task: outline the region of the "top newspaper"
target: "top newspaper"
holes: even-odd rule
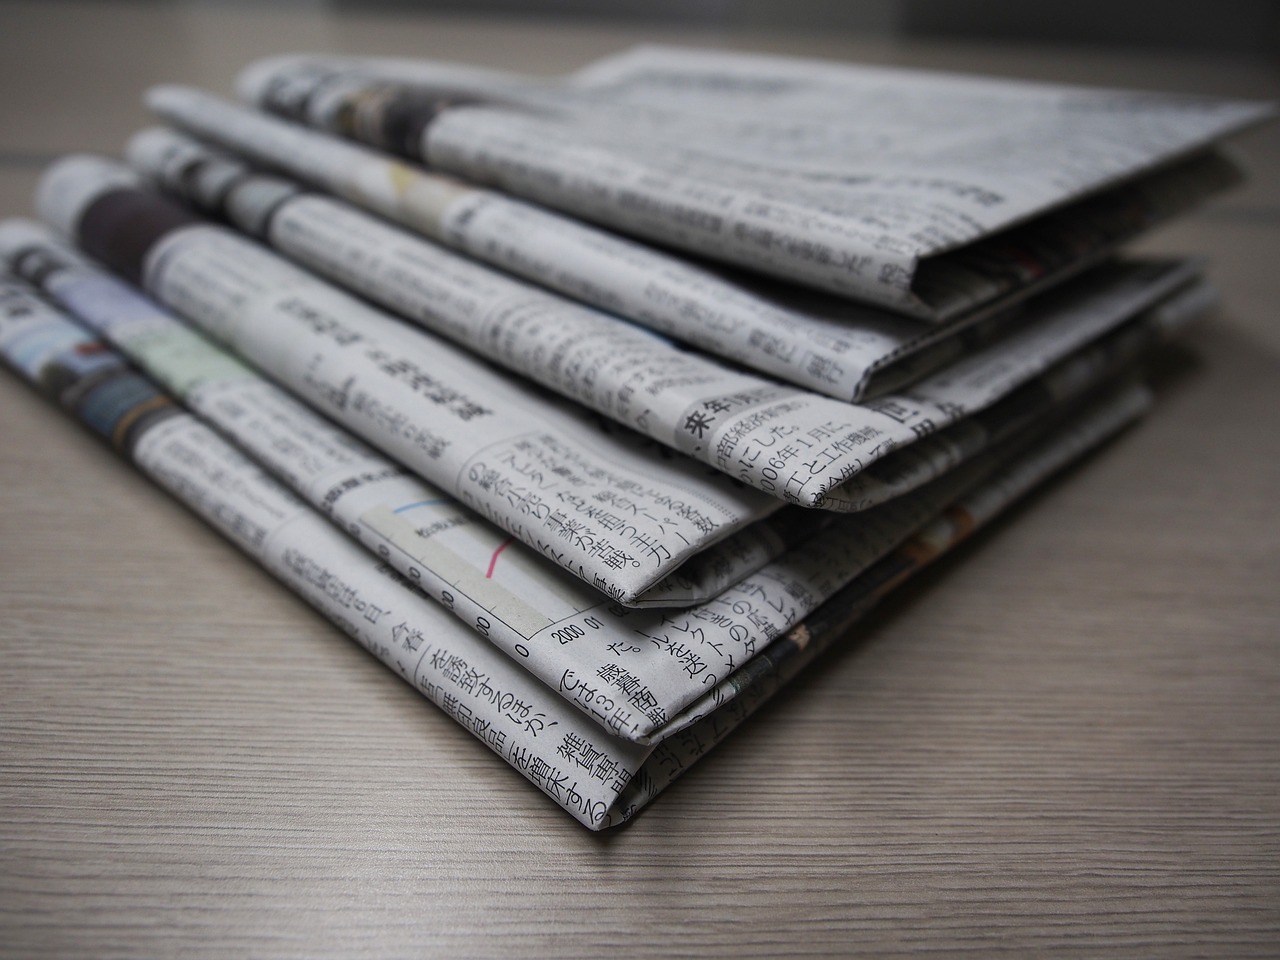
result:
[[[1082,216],[1036,227],[1047,214],[1064,215],[1116,185],[1137,183],[1205,150],[1212,142],[1268,115],[1271,107],[1258,103],[1037,84],[699,50],[642,48],[596,63],[561,84],[414,61],[283,58],[256,64],[242,77],[242,93],[262,107],[423,159],[428,166],[642,237],[926,319],[950,319],[1087,254],[1124,230],[1085,205]]]

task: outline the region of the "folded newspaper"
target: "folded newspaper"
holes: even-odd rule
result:
[[[1266,114],[1264,106],[839,68],[766,58],[643,50],[555,82],[447,65],[318,57],[275,58],[245,72],[244,92],[284,120],[180,87],[152,90],[149,103],[177,129],[147,129],[128,144],[129,167],[101,157],[66,157],[42,178],[36,204],[45,222],[0,221],[0,356],[448,713],[582,823],[597,829],[624,822],[884,596],[1043,479],[1134,420],[1151,402],[1139,372],[1152,347],[1214,302],[1197,260],[1100,261],[1120,243],[1240,178],[1212,142]],[[713,267],[576,220],[527,199],[740,265]],[[370,145],[433,164],[436,172],[381,154]]]
[[[630,610],[582,586],[439,491],[386,460],[185,326],[180,320],[58,241],[46,228],[24,221],[0,221],[0,261],[117,349],[173,396],[235,443],[302,499],[353,535],[416,585],[521,663],[547,685],[565,692],[568,677],[595,677],[611,663],[625,667],[627,685],[612,694],[616,707],[604,720],[616,736],[656,743],[704,712],[707,697],[720,704],[736,695],[738,670],[900,544],[926,520],[979,483],[1048,423],[1062,422],[1064,413],[1046,412],[1034,431],[1014,431],[1012,440],[918,490],[875,509],[805,528],[789,541],[770,523],[749,545],[722,556],[714,595],[705,586],[693,606],[694,590],[683,582],[649,593],[647,611]],[[1142,343],[1165,332],[1170,318],[1157,312],[1144,319]],[[573,697],[574,705],[590,713],[595,703]]]
[[[870,515],[855,515],[817,530],[791,551],[779,552],[783,538],[742,531],[759,545],[749,554],[757,569],[741,561],[718,580],[727,589],[684,614],[681,622],[697,624],[695,645],[671,641],[670,610],[636,618],[618,605],[562,588],[545,597],[516,550],[501,564],[504,575],[518,578],[510,588],[493,577],[493,558],[504,543],[475,523],[455,520],[462,508],[404,478],[368,451],[350,461],[325,467],[301,494],[331,510],[416,580],[550,684],[600,670],[602,661],[626,651],[628,691],[610,720],[619,736],[658,739],[679,726],[742,662],[792,626],[896,543],[910,529],[986,466],[980,458],[961,474],[946,474],[914,496],[892,500]],[[123,317],[127,332],[112,337],[166,382],[181,381],[175,392],[197,411],[225,404],[243,424],[246,411],[312,436],[323,433],[320,425],[297,429],[300,417],[258,380],[250,387],[246,371],[223,356],[213,361],[191,336],[177,338],[178,323],[90,274],[73,294],[65,281],[59,298],[96,318],[93,325],[105,331]],[[137,272],[134,262],[119,262],[122,250],[135,257],[149,246],[136,223],[158,224],[168,238],[182,215],[137,192],[121,169],[95,160],[68,160],[52,170],[41,188],[42,206],[75,223],[72,231],[92,241],[97,230],[133,222],[135,229],[97,238],[94,243],[126,270]],[[281,283],[264,253],[235,260],[202,257],[199,245],[190,247],[186,289],[197,287],[206,301],[217,294],[220,313],[188,313],[197,324],[225,316],[231,303],[238,315],[223,322],[243,323],[256,338],[245,351],[264,371],[285,373],[285,381],[306,392],[306,377],[290,379],[278,356],[309,344],[297,330],[289,331],[286,347],[267,324],[279,325],[275,315],[254,313],[246,296],[233,297],[215,286],[249,289],[244,278],[257,269],[254,288],[277,300],[295,297],[300,283]],[[1063,388],[1055,393],[1036,383],[1040,406],[1024,397],[1007,421],[1023,428],[1051,420],[1068,401],[1131,357],[1161,331],[1160,311],[1138,314],[1122,335],[1081,356],[1083,368],[1068,363]],[[580,547],[577,569],[618,599],[618,569],[576,537],[529,543],[560,563],[573,547]],[[1,236],[0,251],[17,263],[39,248],[40,238],[12,225]],[[435,461],[406,461],[439,482],[471,473],[465,465],[434,473]],[[46,242],[42,255],[26,268],[50,283],[57,255]],[[278,459],[279,440],[268,434],[245,444],[263,460]],[[660,585],[637,599],[670,607],[680,602]],[[350,328],[362,308],[355,303],[337,312],[330,303],[329,312]],[[323,452],[299,448],[291,459],[325,465]],[[179,310],[191,310],[191,297],[174,295],[155,285]],[[272,468],[286,480],[300,471],[287,460]],[[296,366],[314,371],[316,359],[303,352]],[[664,642],[662,647],[635,646],[637,636]],[[509,529],[514,533],[528,529],[513,512]],[[180,248],[167,245],[157,256],[162,264]],[[387,435],[369,431],[364,435],[391,448]],[[228,433],[253,427],[218,421]],[[465,497],[470,487],[456,482],[450,492]],[[345,404],[329,407],[338,420],[344,420]],[[88,203],[83,216],[68,215],[73,206]],[[623,518],[631,525],[639,522],[635,508]],[[345,452],[353,441],[326,443]],[[612,512],[623,510],[616,498],[606,502]],[[570,645],[565,642],[588,635],[590,640]],[[112,187],[99,195],[94,184]],[[156,365],[156,355],[172,369]]]
[[[122,357],[10,276],[0,273],[0,355],[19,373],[63,405],[161,485],[414,686],[587,827],[599,829],[625,822],[817,654],[837,639],[885,592],[976,529],[1039,481],[1134,418],[1147,404],[1147,392],[1136,386],[1114,392],[1019,451],[966,494],[953,501],[789,633],[741,665],[728,697],[708,698],[701,712],[659,744],[637,743],[611,734],[608,720],[631,681],[621,662],[607,662],[590,675],[565,674],[557,690],[543,684],[481,636],[421,594],[411,581],[391,574],[376,553],[367,551],[282,486],[200,418],[181,409],[148,378],[130,368]],[[679,641],[636,635],[633,642],[668,647],[695,645],[698,627],[686,622]]]
[[[1146,178],[1195,167],[1213,142],[1271,114],[1269,104],[1051,85],[713,51],[645,47],[600,61],[559,83],[403,61],[315,57],[275,58],[252,66],[242,77],[242,94],[262,107],[420,159],[429,166],[619,230],[929,319],[945,319],[1055,270],[1076,268],[1098,249],[1128,237],[1159,211],[1144,211]],[[453,215],[440,195],[442,226]]]
[[[1069,275],[1068,269],[1048,271],[1037,265],[1051,247],[1045,240],[1023,246],[1001,275],[1028,274],[1028,282],[937,326],[840,298],[815,294],[782,284],[764,284],[758,276],[725,274],[493,191],[483,190],[190,89],[167,87],[151,91],[148,102],[167,122],[406,226],[464,254],[763,373],[842,400],[860,400],[907,384],[1025,319],[1015,306],[1018,300]],[[1116,200],[1117,213],[1137,230],[1183,210],[1240,179],[1237,169],[1221,156],[1208,155],[1160,172]],[[1098,241],[1091,221],[1064,228],[1063,242],[1076,252],[1075,268],[1106,253],[1115,243]],[[227,181],[217,170],[190,177],[188,188],[214,199]],[[325,238],[340,251],[350,250],[352,243],[330,228]]]
[[[273,238],[290,231],[298,243],[281,243],[310,267],[326,269],[396,304],[413,297],[414,317],[603,415],[722,472],[724,484],[703,483],[703,497],[731,495],[730,480],[751,485],[776,501],[737,496],[739,507],[697,513],[704,529],[667,533],[639,526],[629,545],[649,551],[647,558],[616,546],[639,588],[747,520],[785,503],[850,512],[871,502],[856,478],[867,466],[981,410],[1081,347],[1184,287],[1193,277],[1191,264],[1131,264],[1098,270],[1032,305],[1042,318],[904,389],[863,404],[845,403],[728,368],[648,335],[612,317],[583,309],[428,249],[406,234],[343,245],[343,239],[373,237],[380,224],[343,218],[327,199],[262,188],[250,177],[247,204],[266,203]],[[418,334],[224,229],[204,223],[161,198],[134,188],[129,172],[105,159],[76,156],[56,165],[41,184],[40,205],[44,215],[101,259],[143,282],[155,296],[252,356],[255,363],[386,452],[481,510],[527,544],[557,531],[549,496],[562,495],[549,473],[571,462],[605,468],[605,460],[582,445],[566,446],[569,426],[535,441],[530,412],[550,418],[549,405],[528,394],[505,408],[498,400],[516,385],[430,334]],[[402,423],[422,396],[445,396],[450,417],[407,435]],[[628,598],[635,588],[593,570],[595,557],[566,554],[564,560],[592,583],[608,583]],[[377,256],[397,242],[411,254],[407,262]]]

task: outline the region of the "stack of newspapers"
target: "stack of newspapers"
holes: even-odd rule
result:
[[[1152,401],[1140,373],[1154,346],[1214,302],[1198,261],[1117,258],[1126,241],[1240,181],[1239,169],[1214,144],[1269,115],[1266,104],[1055,86],[704,51],[640,48],[556,81],[424,61],[288,56],[251,65],[241,76],[242,105],[191,88],[156,87],[146,101],[166,125],[138,132],[120,160],[77,154],[54,163],[37,190],[41,219],[0,223],[0,350],[9,363],[420,691],[582,823],[596,830],[626,821],[899,584],[1054,472],[1136,419]]]

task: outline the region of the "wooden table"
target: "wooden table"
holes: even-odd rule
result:
[[[465,733],[12,376],[0,376],[0,645],[0,954],[7,956],[639,956],[831,954],[1258,956],[1280,954],[1280,348],[1280,132],[1275,125],[1242,141],[1254,184],[1143,244],[1148,250],[1209,252],[1225,303],[1165,365],[1162,403],[1146,423],[1052,485],[895,600],[622,831],[588,834]],[[1267,97],[1278,95],[1276,65],[980,46],[871,44],[850,38],[679,33],[572,25],[217,10],[206,6],[34,3],[0,5],[0,211],[25,214],[41,163],[66,150],[116,151],[145,117],[137,97],[150,82],[185,81],[229,93],[236,69],[255,57],[292,48],[434,56],[542,72],[559,71],[646,38],[1031,77]]]

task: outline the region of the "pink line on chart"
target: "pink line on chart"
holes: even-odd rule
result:
[[[492,578],[497,560],[504,550],[514,541],[514,537],[507,537],[500,546],[496,548],[491,557],[486,575],[486,579]]]

